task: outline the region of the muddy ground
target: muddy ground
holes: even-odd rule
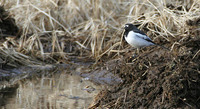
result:
[[[119,108],[123,109],[138,108],[186,108],[184,109],[193,108],[200,108],[200,52],[199,54],[200,46],[200,40],[199,36],[200,31],[192,31],[193,25],[191,27],[191,34],[187,35],[184,40],[180,40],[182,36],[176,37],[169,42],[162,42],[161,39],[156,40],[155,42],[165,45],[167,47],[172,47],[170,51],[165,50],[156,46],[143,48],[138,55],[139,56],[133,58],[132,56],[135,50],[131,50],[125,53],[122,53],[118,56],[113,58],[113,55],[107,56],[102,57],[96,64],[97,65],[91,67],[91,71],[97,69],[106,70],[122,78],[123,82],[118,85],[111,86],[109,89],[104,89],[96,96],[94,101],[90,107],[91,109],[99,107],[100,108],[113,108],[117,109]],[[0,35],[2,44],[7,36],[16,36],[19,34],[19,30],[16,26],[13,19],[8,16],[4,10],[0,9],[0,18],[1,20],[0,25],[1,33]],[[6,58],[1,56],[1,72],[6,69],[11,68],[9,62]],[[2,78],[1,82],[5,80]],[[194,28],[198,28],[195,25]],[[177,42],[177,44],[173,43]]]
[[[157,47],[144,48],[142,53],[135,60],[128,57],[132,55],[131,53],[123,54],[124,57],[118,59],[110,64],[105,65],[109,70],[123,78],[123,83],[119,85],[115,86],[108,90],[104,90],[97,96],[95,101],[91,108],[100,107],[117,108],[143,108],[191,108],[200,108],[200,71],[199,73],[200,65],[200,58],[199,54],[195,55],[200,48],[200,40],[191,38],[189,37],[179,44],[175,46],[172,51],[167,51]]]

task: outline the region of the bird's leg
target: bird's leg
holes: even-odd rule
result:
[[[139,48],[138,47],[136,51],[132,56],[132,58],[136,58],[138,56],[139,52]]]

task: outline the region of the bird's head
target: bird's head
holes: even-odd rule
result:
[[[130,30],[135,29],[133,28],[137,28],[133,25],[134,24],[129,23],[125,24],[124,29],[129,31]]]

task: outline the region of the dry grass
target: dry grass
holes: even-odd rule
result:
[[[65,50],[71,47],[66,45],[67,41],[65,40],[73,41],[75,46],[81,49],[90,51],[92,56],[98,60],[104,55],[108,55],[113,52],[115,54],[121,52],[125,52],[121,46],[121,40],[123,30],[121,29],[124,24],[130,22],[140,25],[140,30],[145,28],[149,30],[147,33],[153,40],[160,39],[164,42],[170,42],[169,47],[173,48],[174,44],[178,44],[181,40],[177,41],[171,40],[179,36],[182,40],[189,35],[191,27],[185,23],[190,20],[192,21],[200,18],[200,4],[199,0],[125,0],[115,0],[117,1],[109,0],[53,0],[1,0],[0,4],[5,6],[5,7],[15,19],[17,24],[22,31],[21,39],[15,40],[13,39],[8,41],[15,43],[15,46],[10,47],[24,54],[30,53],[42,59],[56,55],[57,56],[65,57],[65,54],[72,53],[73,51],[66,52]],[[9,45],[3,45],[4,48]],[[195,27],[192,31],[196,31]],[[195,25],[193,22],[191,25]]]

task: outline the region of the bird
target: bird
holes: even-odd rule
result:
[[[125,30],[123,35],[124,39],[128,42],[127,43],[131,45],[132,47],[137,48],[138,52],[139,50],[139,48],[150,46],[154,45],[159,46],[165,49],[169,50],[169,49],[163,46],[157,44],[150,39],[152,38],[150,38],[142,31],[137,28],[137,27],[130,23],[126,23],[128,24],[125,24],[124,28]]]

